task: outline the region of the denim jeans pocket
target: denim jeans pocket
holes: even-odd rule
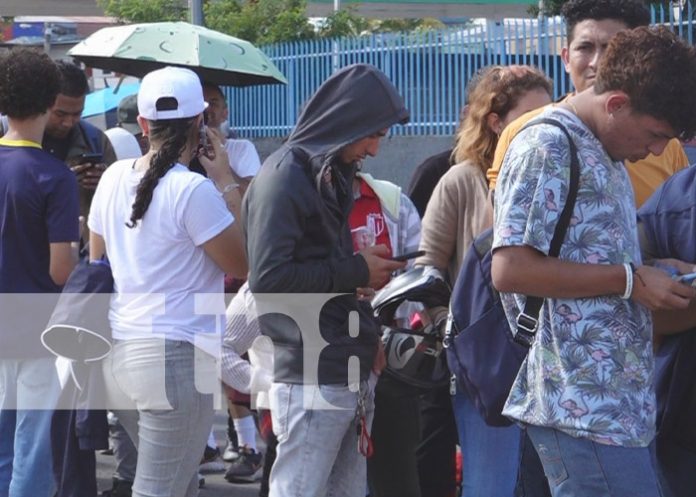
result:
[[[17,383],[26,389],[34,390],[35,389],[47,389],[52,387],[59,388],[58,378],[55,371],[55,362],[50,359],[29,359],[20,362],[21,364],[17,378]]]
[[[178,379],[171,375],[175,372],[171,365],[170,351],[166,350],[166,341],[159,339],[150,340],[130,340],[116,343],[114,347],[112,365],[112,374],[116,385],[135,405],[138,410],[159,411],[170,411],[178,407],[176,391],[180,386],[176,384]],[[191,367],[181,376],[193,378],[193,371]]]
[[[548,429],[543,429],[543,437],[534,436],[533,438],[537,452],[543,465],[544,471],[550,485],[557,486],[568,479],[568,473],[564,464],[558,441],[557,435],[554,430]]]

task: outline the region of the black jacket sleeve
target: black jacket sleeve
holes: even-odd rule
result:
[[[307,293],[352,292],[358,287],[368,285],[369,273],[365,260],[359,255],[336,256],[330,244],[336,235],[322,231],[322,218],[318,210],[323,207],[318,193],[302,168],[292,163],[276,167],[264,167],[252,183],[244,199],[244,224],[246,231],[250,289],[256,293]]]

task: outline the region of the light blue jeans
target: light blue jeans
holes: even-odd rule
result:
[[[212,394],[198,392],[196,385],[196,368],[201,352],[196,353],[193,345],[188,342],[154,339],[117,341],[110,357],[105,360],[105,378],[110,402],[118,404],[112,409],[137,447],[138,455],[132,497],[195,497],[198,492],[197,471],[212,424],[214,411]],[[124,403],[130,401],[133,409],[126,409]]]
[[[60,393],[60,388],[55,367],[55,359],[43,358],[42,359],[20,360],[0,359],[0,497],[51,497],[55,493],[56,487],[53,475],[50,431],[52,415]]]
[[[575,438],[556,429],[527,425],[528,433],[541,460],[553,497],[659,497],[663,495],[658,480],[650,448],[630,448],[600,444],[585,438]]]
[[[349,386],[331,385],[314,386],[274,383],[270,390],[270,399],[273,429],[278,440],[277,457],[270,473],[270,497],[364,497],[366,490],[366,459],[358,450],[358,437],[356,431],[356,410],[359,393],[350,391]],[[363,382],[360,389],[366,393],[366,413],[368,429],[371,425],[374,409],[374,389],[371,383]],[[325,401],[336,407],[326,410]]]
[[[491,427],[486,424],[466,392],[459,389],[452,399],[463,463],[462,496],[471,497],[513,497],[519,468],[521,429],[516,425],[505,427]]]

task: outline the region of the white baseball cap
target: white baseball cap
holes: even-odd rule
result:
[[[183,68],[170,66],[148,73],[142,80],[137,99],[137,103],[139,115],[148,120],[155,120],[188,118],[196,116],[203,112],[208,107],[203,97],[202,87],[199,78],[193,71]],[[161,100],[166,98],[170,101],[166,102]]]

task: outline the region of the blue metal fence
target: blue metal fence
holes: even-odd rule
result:
[[[508,20],[501,22],[490,21],[462,29],[399,34],[381,34],[352,38],[286,43],[263,47],[265,51],[287,78],[288,85],[278,85],[227,89],[232,125],[242,137],[271,137],[285,136],[291,131],[303,103],[334,70],[357,62],[370,63],[383,70],[401,92],[411,113],[411,123],[394,127],[391,133],[401,135],[452,135],[457,127],[459,111],[464,102],[466,83],[479,68],[493,64],[530,64],[540,67],[554,82],[555,98],[570,91],[570,81],[564,69],[560,54],[565,42],[565,26],[559,18]],[[693,34],[692,7],[689,1],[681,12],[660,7],[652,9],[653,23],[668,24],[691,43]]]

